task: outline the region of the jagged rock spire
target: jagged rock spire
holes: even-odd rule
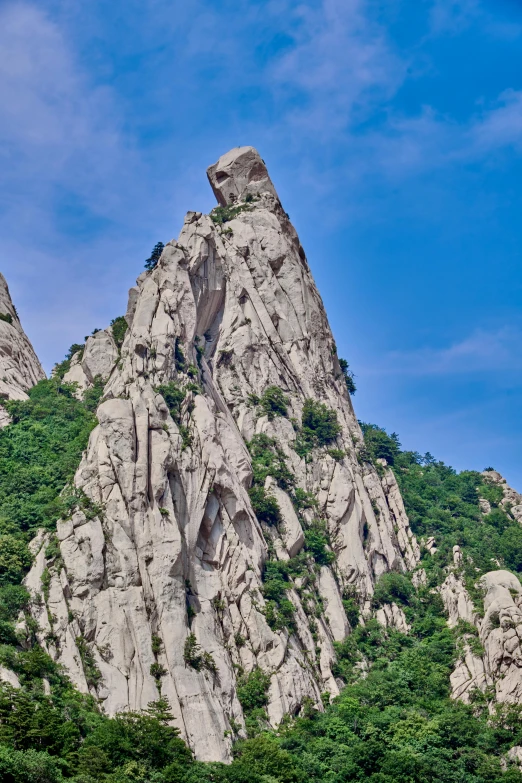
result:
[[[0,399],[26,399],[28,390],[46,376],[30,342],[22,328],[16,309],[12,301],[7,283],[4,276],[0,273]],[[9,418],[4,408],[0,406],[0,427],[8,423]]]
[[[207,176],[217,200],[221,206],[231,205],[240,201],[248,195],[253,196],[263,193],[270,193],[277,197],[276,191],[269,176],[266,166],[256,149],[250,146],[236,147],[219,158],[217,162],[207,169]]]
[[[229,151],[208,172],[218,203],[235,208],[206,215],[189,211],[178,241],[168,242],[155,269],[141,274],[129,295],[128,328],[119,357],[115,357],[97,414],[98,423],[74,480],[93,504],[57,524],[63,570],[46,561],[44,535],[26,584],[32,592],[41,592],[42,573],[50,578],[47,603],[32,605],[43,645],[64,665],[79,688],[97,695],[109,715],[124,709],[143,709],[160,694],[169,699],[178,728],[201,760],[225,760],[230,757],[231,738],[245,722],[238,696],[239,677],[259,667],[269,676],[267,719],[275,727],[287,713],[296,714],[308,698],[322,710],[321,692],[340,692],[332,668],[335,661],[334,641],[341,641],[351,629],[343,607],[343,595],[358,601],[362,612],[368,614],[375,581],[384,571],[414,567],[420,555],[392,471],[383,467],[379,474],[364,458],[361,433],[342,374],[327,317],[296,232],[285,213],[259,154],[250,146]],[[285,482],[275,468],[259,488],[277,501],[281,518],[277,525],[257,517],[249,490],[254,477],[248,445],[256,435],[286,464]],[[266,594],[263,574],[268,558],[286,562],[303,550],[308,529],[317,530],[325,550],[316,560],[308,553],[283,591],[286,615]],[[297,442],[306,402],[324,405],[339,425],[333,448],[313,446],[305,455]],[[284,415],[270,416],[256,402],[272,386],[286,399]],[[406,622],[397,606],[386,622]],[[301,506],[293,488],[301,490]]]

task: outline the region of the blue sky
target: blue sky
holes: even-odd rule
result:
[[[176,237],[187,209],[210,210],[215,203],[205,176],[205,168],[231,147],[250,143],[259,149],[300,236],[329,314],[339,350],[355,370],[358,389],[354,401],[359,417],[398,432],[405,447],[432,453],[459,469],[494,466],[522,491],[522,4],[521,0],[266,0],[119,0],[0,2],[0,270],[6,275],[26,329],[48,371],[70,345],[124,311],[128,291],[155,242]]]

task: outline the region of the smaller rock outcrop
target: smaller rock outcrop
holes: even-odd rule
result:
[[[4,276],[0,274],[0,400],[20,400],[27,399],[27,391],[46,376],[30,342],[22,328],[18,314],[12,301],[7,283]],[[0,405],[0,427],[9,423],[9,417],[5,409]]]
[[[63,379],[65,383],[76,383],[79,395],[94,384],[95,379],[105,382],[109,377],[119,357],[118,347],[114,339],[111,328],[97,331],[87,338],[85,345],[72,356],[70,370],[65,374]]]
[[[522,698],[522,587],[518,578],[508,570],[490,571],[482,576],[478,583],[483,592],[483,617],[475,607],[463,580],[458,574],[451,572],[441,587],[440,592],[449,616],[449,627],[462,626],[461,647],[461,656],[451,677],[452,696],[469,703],[473,690],[477,688],[483,692],[489,687],[493,688],[495,698],[497,702],[519,703]]]
[[[379,623],[385,628],[394,628],[404,633],[409,633],[410,627],[406,619],[403,609],[394,602],[390,604],[388,602],[376,611],[375,616]]]
[[[516,520],[522,524],[522,495],[512,488],[508,486],[506,479],[498,472],[494,470],[487,470],[482,473],[485,480],[488,484],[496,485],[502,489],[503,497],[500,502],[500,506],[507,510]],[[481,506],[484,513],[489,513],[491,506],[487,500],[481,500]]]
[[[506,755],[505,766],[507,767],[508,764],[515,766],[522,770],[522,746],[513,746],[515,747],[510,748]]]
[[[0,665],[0,683],[5,683],[16,689],[20,688],[20,681],[16,673],[10,669],[4,666]]]
[[[498,569],[476,577],[474,588],[475,600],[470,595],[469,584],[465,579],[465,559],[460,547],[456,544],[453,548],[453,564],[439,590],[448,614],[448,625],[459,630],[460,657],[451,678],[452,696],[468,703],[474,690],[489,691],[497,702],[518,703],[522,700],[522,588],[519,578],[508,570]],[[499,472],[487,469],[482,474],[485,483],[484,496],[479,499],[482,515],[488,515],[497,507],[505,512],[514,523],[522,521],[522,496],[510,487]],[[433,555],[437,550],[435,539],[431,538],[424,545]],[[475,591],[477,587],[482,594],[482,601],[478,600]],[[492,486],[501,490],[491,491]]]
[[[508,571],[501,570],[488,573],[482,578],[481,583],[485,591],[484,604],[485,615],[480,625],[480,638],[485,650],[484,660],[486,668],[494,681],[497,701],[517,703],[522,699],[522,587],[517,577]]]

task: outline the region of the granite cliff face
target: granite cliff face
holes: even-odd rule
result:
[[[343,639],[350,629],[342,598],[351,597],[368,616],[375,581],[384,571],[413,569],[420,557],[393,473],[384,466],[379,473],[362,458],[363,441],[322,304],[297,235],[281,205],[264,164],[253,147],[232,149],[207,171],[220,206],[209,216],[189,211],[178,240],[167,243],[157,267],[141,275],[129,295],[127,332],[120,351],[110,328],[89,338],[83,354],[74,357],[67,379],[86,389],[100,375],[106,382],[96,427],[75,478],[79,501],[72,518],[58,522],[59,555],[45,556],[48,533],[32,542],[36,560],[26,582],[33,594],[42,593],[42,574],[48,575],[48,589],[34,612],[40,627],[40,641],[55,659],[64,664],[76,686],[97,696],[108,714],[127,709],[143,709],[161,693],[169,699],[178,726],[199,759],[229,759],[232,737],[243,730],[243,712],[237,695],[238,681],[258,667],[270,677],[267,717],[276,726],[286,713],[297,713],[306,698],[321,708],[321,694],[339,692],[332,670],[335,642]],[[304,570],[286,574],[286,613],[264,594],[263,573],[267,560],[293,563],[305,545],[307,530],[319,531],[327,543],[316,562],[308,545]],[[329,442],[303,439],[303,408],[334,412],[340,429]],[[286,401],[279,416],[263,404],[263,395],[275,386]],[[254,506],[252,454],[266,467]],[[405,625],[401,608],[391,604],[382,614],[381,623]],[[277,505],[277,524],[259,511],[259,500]]]
[[[0,400],[28,399],[26,391],[46,376],[29,340],[23,330],[16,309],[13,304],[7,283],[4,277],[0,273]],[[9,417],[4,408],[0,405],[0,426],[5,426],[9,421]]]

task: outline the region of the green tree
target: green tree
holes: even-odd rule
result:
[[[263,411],[269,420],[273,420],[276,416],[281,416],[286,417],[289,400],[278,386],[268,386],[259,399],[259,403]]]
[[[304,403],[302,415],[302,425],[295,442],[295,451],[301,457],[306,458],[309,452],[314,448],[328,445],[334,442],[341,431],[336,412],[330,409],[324,404],[308,398]]]
[[[370,457],[371,462],[377,459],[385,459],[389,465],[393,465],[400,452],[401,448],[397,433],[388,435],[384,429],[376,425],[359,422],[363,432],[365,445]]]
[[[114,339],[118,347],[121,348],[124,340],[125,335],[128,329],[128,325],[125,316],[119,316],[111,321],[111,325],[112,333]]]
[[[187,769],[192,763],[192,755],[183,741],[179,738],[177,729],[167,725],[153,715],[131,712],[117,714],[114,718],[104,720],[91,732],[82,745],[78,754],[80,768],[88,772],[88,763],[95,754],[101,767],[108,767],[111,772],[123,768],[130,762],[140,762],[147,771],[160,770],[170,764],[176,763]]]
[[[162,253],[164,249],[164,245],[162,242],[158,242],[154,247],[149,258],[145,262],[145,269],[150,271],[155,268],[160,259]]]
[[[348,362],[345,359],[339,358],[339,362],[342,373],[343,374],[348,392],[350,395],[354,395],[356,391],[356,386],[354,378],[354,374],[349,368]]]

